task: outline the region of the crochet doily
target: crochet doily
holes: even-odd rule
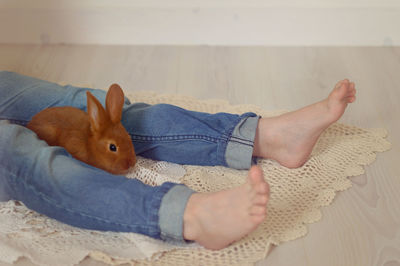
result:
[[[40,265],[71,265],[76,264],[87,256],[103,262],[115,265],[126,263],[138,265],[250,265],[264,258],[272,244],[277,245],[304,236],[307,231],[306,224],[321,220],[320,208],[331,203],[336,193],[352,186],[348,177],[363,174],[363,166],[372,163],[376,157],[376,152],[382,152],[390,148],[390,144],[385,138],[387,132],[383,129],[364,129],[339,123],[335,123],[324,131],[312,152],[311,159],[298,169],[288,169],[271,160],[259,160],[258,164],[263,168],[266,181],[270,184],[270,198],[267,219],[250,235],[224,249],[217,251],[207,250],[195,244],[178,246],[169,244],[137,234],[104,232],[83,230],[66,225],[27,209],[23,204],[13,201],[0,204],[0,260],[11,263],[23,256],[28,257],[33,262]],[[245,182],[247,171],[240,171],[222,167],[182,166],[139,158],[138,164],[128,177],[137,178],[150,185],[157,185],[166,181],[181,182],[199,192],[212,192],[237,186]],[[279,114],[284,112],[267,112],[255,106],[247,105],[230,105],[227,101],[213,100],[199,100],[189,97],[174,95],[163,95],[147,92],[138,92],[128,96],[134,102],[145,102],[150,104],[163,103],[170,103],[187,109],[212,113],[220,112],[241,113],[252,111],[265,117]]]

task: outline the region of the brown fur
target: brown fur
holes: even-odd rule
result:
[[[136,158],[130,137],[120,122],[122,115],[122,109],[124,101],[124,96],[121,88],[116,84],[112,84],[109,89],[106,98],[106,110],[90,92],[87,92],[87,105],[88,113],[73,107],[53,107],[45,109],[34,116],[27,126],[30,129],[36,133],[40,139],[45,140],[50,146],[62,146],[75,158],[93,166],[100,168],[114,174],[125,174],[129,168],[133,166],[136,162]],[[110,151],[110,144],[115,144],[117,151]]]

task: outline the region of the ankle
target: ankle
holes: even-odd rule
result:
[[[198,236],[198,228],[196,214],[197,213],[196,208],[200,196],[199,193],[195,193],[190,196],[190,197],[187,203],[183,217],[183,238],[187,240],[196,240]]]
[[[273,130],[273,119],[271,118],[260,118],[259,121],[256,131],[254,142],[253,156],[258,157],[267,158],[265,159],[269,158],[270,154],[269,155],[265,147],[269,147],[271,148],[272,143],[274,142],[268,139],[272,138],[272,134],[270,134]]]
[[[256,131],[254,142],[253,154],[252,155],[256,157],[260,157],[261,155],[261,148],[262,150],[261,139],[262,134],[260,127],[261,119],[263,118],[260,118],[257,126]]]

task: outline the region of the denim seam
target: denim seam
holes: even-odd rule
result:
[[[222,140],[228,140],[228,138],[224,136],[222,136],[219,138],[209,136],[205,135],[183,135],[163,136],[144,136],[132,134],[128,134],[130,135],[132,140],[139,141],[155,141],[153,140],[160,141],[166,141],[187,140],[194,140],[192,139],[198,140],[202,140],[209,141],[215,143],[217,143]]]
[[[217,144],[219,144],[217,148],[217,160],[219,160],[220,164],[224,166],[228,166],[225,155],[226,153],[227,146],[232,137],[233,132],[238,123],[243,119],[243,115],[241,116],[239,116],[233,124],[232,127],[229,128],[224,132],[220,135],[223,136],[224,141]]]
[[[24,186],[25,186],[32,191],[40,198],[49,204],[54,206],[55,207],[76,215],[84,217],[106,223],[107,224],[111,224],[124,227],[129,228],[133,231],[136,231],[135,228],[140,228],[144,229],[149,232],[150,235],[159,235],[160,233],[158,229],[158,231],[153,229],[153,228],[148,226],[138,225],[133,224],[133,225],[118,223],[109,221],[102,218],[92,216],[72,210],[56,203],[55,203],[44,195],[43,193],[36,190],[32,185],[25,183],[24,182]],[[14,180],[14,182],[18,182],[17,180],[17,176],[13,173],[9,171],[7,172],[12,175]]]
[[[231,139],[232,140],[242,141],[243,142],[253,143],[255,142],[247,139],[245,139],[241,138],[232,136]]]
[[[245,143],[241,141],[233,140],[231,138],[231,142],[238,143],[246,146],[253,147],[254,147],[254,144],[252,143]]]

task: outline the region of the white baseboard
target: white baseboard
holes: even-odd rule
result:
[[[141,5],[88,5],[73,1],[73,5],[64,7],[59,5],[39,6],[32,5],[6,6],[0,7],[0,43],[73,44],[134,45],[242,45],[299,46],[400,46],[400,5],[391,6],[331,7],[311,6],[307,7],[291,6],[286,7],[278,6],[230,6],[226,7],[216,6],[193,7],[187,6],[182,7],[165,5],[161,7]]]

